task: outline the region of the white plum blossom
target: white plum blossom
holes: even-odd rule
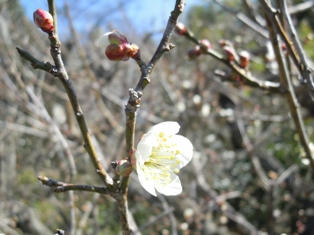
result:
[[[152,127],[142,138],[138,144],[135,154],[136,160],[136,168],[139,180],[144,189],[152,195],[157,196],[156,191],[167,196],[180,194],[182,192],[182,188],[180,180],[178,176],[179,170],[191,161],[193,154],[193,144],[185,137],[177,134],[180,128],[179,124],[176,122],[167,121],[158,124]]]

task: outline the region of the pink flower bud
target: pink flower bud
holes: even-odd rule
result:
[[[250,60],[250,56],[249,52],[245,51],[241,51],[239,54],[240,60],[240,67],[245,68],[248,66]]]
[[[108,36],[109,44],[106,49],[106,54],[109,60],[120,61],[122,60],[125,61],[129,59],[130,57],[133,58],[139,55],[139,48],[136,44],[132,44],[128,42],[127,38],[123,35],[116,31],[105,34],[105,36]]]
[[[224,52],[227,60],[230,62],[234,61],[236,57],[236,55],[235,51],[232,47],[228,46],[224,46],[223,49]]]
[[[211,48],[211,44],[208,40],[204,39],[200,41],[200,46],[202,51],[205,52],[209,49]]]
[[[185,35],[187,32],[187,28],[183,23],[179,22],[176,24],[175,32],[179,35]]]
[[[33,14],[33,19],[35,24],[43,31],[47,33],[52,33],[54,29],[53,19],[52,15],[48,12],[44,10],[40,9],[37,9]]]
[[[202,53],[200,46],[196,46],[195,48],[191,49],[188,51],[188,55],[190,59],[194,59],[201,55],[201,51]]]

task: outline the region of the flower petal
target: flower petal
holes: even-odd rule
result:
[[[136,159],[142,163],[143,163],[148,159],[152,152],[152,147],[156,145],[157,143],[156,137],[155,135],[150,133],[145,133],[139,142],[137,146],[137,148],[135,154]]]
[[[138,163],[137,166],[137,170],[136,168],[137,172],[139,181],[143,188],[149,193],[156,197],[157,197],[157,195],[154,187],[154,183],[149,181],[150,180],[147,180],[143,171],[142,170],[141,166]]]
[[[171,175],[172,180],[169,184],[163,185],[161,184],[157,184],[155,185],[156,189],[158,192],[167,196],[174,196],[179,194],[182,192],[182,188],[180,180],[178,176],[174,174]]]
[[[177,122],[169,121],[165,121],[167,122],[162,122],[158,124],[153,126],[149,131],[148,133],[151,132],[155,132],[153,133],[160,132],[158,133],[163,132],[168,135],[173,135],[179,132],[180,126]]]
[[[185,137],[180,135],[176,135],[172,137],[172,141],[178,146],[176,146],[180,152],[179,156],[180,164],[179,163],[180,169],[186,165],[191,161],[193,154],[193,146],[189,139],[188,139]]]

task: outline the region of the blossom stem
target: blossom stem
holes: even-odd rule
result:
[[[125,106],[126,120],[126,129],[125,133],[126,141],[126,149],[129,161],[130,161],[134,153],[134,140],[135,132],[136,116],[136,112],[140,106],[141,102],[142,92],[146,86],[150,81],[149,77],[154,67],[161,57],[163,53],[170,50],[173,46],[170,42],[170,36],[176,25],[178,17],[182,12],[185,4],[185,0],[176,0],[175,6],[170,16],[165,30],[163,36],[157,49],[149,63],[147,65],[142,61],[138,58],[134,60],[136,60],[140,68],[141,72],[141,76],[137,84],[135,89],[129,89],[129,99],[127,105]],[[118,201],[121,218],[123,224],[123,228],[126,234],[130,234],[130,229],[128,226],[127,205],[127,195],[128,189],[129,176],[124,176],[121,181],[121,188],[120,188],[123,193],[122,201],[116,200]]]

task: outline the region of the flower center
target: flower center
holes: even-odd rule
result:
[[[181,152],[177,149],[177,145],[172,141],[172,136],[167,136],[162,132],[160,132],[157,138],[157,146],[152,148],[152,152],[148,160],[144,162],[143,171],[146,176],[155,180],[164,185],[169,184],[171,181],[173,173],[178,174],[180,166],[180,160],[178,156]]]

